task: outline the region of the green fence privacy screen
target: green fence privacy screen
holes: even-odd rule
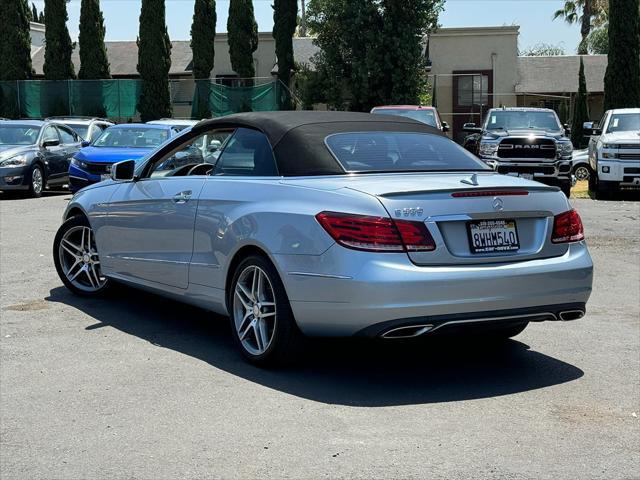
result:
[[[107,117],[124,121],[138,118],[137,105],[140,93],[140,80],[120,79],[118,80],[71,80],[57,81],[41,80],[7,81],[0,82],[0,117],[13,118],[43,118],[53,116],[70,115]],[[202,118],[204,112],[211,116],[221,116],[239,112],[252,111],[267,111],[282,110],[283,105],[287,105],[290,93],[280,81],[271,81],[259,85],[247,86],[229,86],[209,81],[187,80],[172,80],[170,84],[174,115],[182,117],[190,116],[196,119]],[[182,114],[176,114],[181,109]]]

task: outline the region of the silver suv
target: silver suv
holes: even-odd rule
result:
[[[65,117],[51,117],[46,120],[53,120],[68,126],[81,136],[85,142],[91,143],[100,136],[103,131],[114,123],[104,118],[75,116],[67,116]]]

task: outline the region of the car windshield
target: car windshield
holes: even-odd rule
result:
[[[618,132],[635,131],[640,131],[640,114],[632,113],[628,113],[626,114],[613,114],[609,122],[606,133]]]
[[[94,147],[151,148],[158,146],[168,138],[168,130],[156,128],[134,127],[112,127],[105,130],[97,140],[93,144]]]
[[[345,170],[349,172],[377,173],[410,171],[417,172],[488,170],[487,166],[466,150],[445,137],[432,134],[393,132],[358,132],[334,134],[326,138],[327,146]]]
[[[386,108],[382,109],[374,109],[371,113],[383,115],[394,115],[401,116],[413,119],[434,127],[438,127],[435,112],[429,109],[412,110],[404,109],[389,109]]]
[[[87,140],[88,138],[87,136],[89,128],[89,125],[85,124],[70,123],[64,123],[71,128],[77,133],[84,139]]]
[[[0,125],[0,145],[31,145],[36,143],[40,131],[40,127],[38,127],[27,125]]]
[[[554,112],[544,111],[519,111],[498,110],[490,112],[486,122],[486,130],[508,130],[531,129],[537,129],[549,131],[557,131],[563,129]]]

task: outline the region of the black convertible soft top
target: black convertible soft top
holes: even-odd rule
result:
[[[286,111],[276,112],[256,112],[236,114],[200,122],[192,128],[192,132],[206,131],[213,128],[236,127],[244,127],[259,130],[266,135],[273,149],[280,174],[284,176],[294,176],[344,174],[344,170],[328,149],[324,141],[330,135],[338,133],[373,131],[390,132],[388,131],[425,133],[437,135],[444,135],[438,129],[408,118],[349,112]]]

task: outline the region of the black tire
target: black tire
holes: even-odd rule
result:
[[[496,340],[505,340],[516,336],[523,332],[527,327],[529,322],[519,322],[517,323],[512,323],[491,328],[492,329],[485,333],[489,337]]]
[[[571,192],[571,181],[566,181],[559,184],[561,190],[565,195],[568,198],[570,198]]]
[[[33,198],[38,198],[42,196],[42,192],[45,188],[46,182],[43,170],[39,164],[35,164],[31,169],[28,175],[29,187],[28,191],[28,195]]]
[[[112,287],[113,282],[107,278],[99,276],[104,279],[104,284],[95,289],[87,288],[83,288],[80,284],[76,285],[68,278],[64,270],[63,261],[61,251],[61,244],[66,233],[73,229],[77,229],[83,227],[91,228],[87,219],[83,215],[79,215],[70,218],[63,223],[58,230],[54,239],[53,248],[53,255],[55,267],[59,277],[66,287],[75,294],[86,297],[92,297],[101,296]],[[93,258],[98,260],[97,251]]]
[[[233,337],[243,356],[251,363],[261,367],[279,366],[289,364],[299,356],[304,341],[304,337],[297,325],[283,284],[276,269],[268,259],[259,255],[250,255],[241,261],[234,273],[227,296],[227,303],[230,316],[230,323]],[[255,354],[249,351],[242,342],[236,325],[235,294],[237,284],[242,274],[254,267],[260,269],[268,278],[275,301],[275,319],[269,344],[263,353]]]

